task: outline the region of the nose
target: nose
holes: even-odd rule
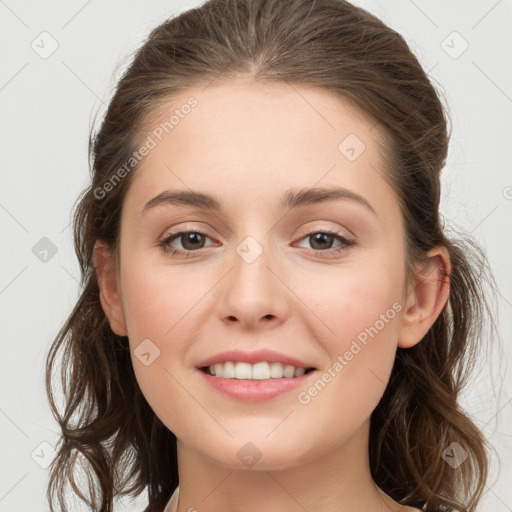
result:
[[[275,258],[271,258],[270,251],[265,247],[257,246],[254,241],[246,245],[240,244],[233,256],[231,269],[219,285],[219,294],[217,298],[217,310],[220,320],[226,323],[239,323],[241,327],[248,329],[260,328],[265,326],[274,327],[284,322],[288,314],[291,294],[285,283],[286,279]],[[258,252],[257,258],[253,259]]]

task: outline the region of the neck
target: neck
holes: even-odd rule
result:
[[[379,512],[397,510],[395,503],[377,488],[371,476],[368,457],[369,421],[354,436],[343,445],[335,447],[330,446],[314,458],[308,458],[283,469],[258,469],[258,463],[250,469],[233,469],[219,463],[178,440],[177,449],[179,465],[180,492],[178,512],[194,510],[202,512],[218,511],[233,512],[242,510],[246,512],[258,512],[262,510],[271,510],[283,512],[296,512],[306,510],[318,512],[345,512],[352,511]]]

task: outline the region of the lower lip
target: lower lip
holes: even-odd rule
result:
[[[259,380],[232,379],[212,376],[203,372],[202,370],[198,370],[209,385],[218,391],[238,400],[249,402],[258,402],[271,399],[300,387],[316,371],[312,371],[299,377]]]

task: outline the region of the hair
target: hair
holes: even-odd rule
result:
[[[82,274],[79,300],[48,351],[46,383],[51,409],[62,431],[56,456],[51,466],[47,496],[52,510],[56,502],[65,511],[67,486],[93,510],[112,512],[115,497],[136,496],[147,489],[149,503],[144,512],[161,511],[178,485],[176,438],[156,416],[139,388],[132,365],[127,337],[114,335],[101,305],[93,255],[95,241],[102,240],[118,251],[122,203],[136,168],[110,187],[106,186],[140,146],[150,119],[173,98],[193,86],[206,85],[219,78],[226,80],[247,77],[257,82],[294,84],[322,88],[353,104],[377,123],[387,138],[384,149],[386,176],[398,198],[405,225],[407,276],[413,276],[413,265],[426,261],[427,252],[440,244],[449,250],[452,271],[444,276],[451,286],[447,304],[421,342],[409,349],[398,349],[389,383],[371,418],[369,452],[371,471],[375,484],[399,503],[430,511],[474,512],[482,494],[489,469],[488,443],[458,402],[482,341],[482,326],[490,313],[485,291],[488,269],[484,252],[467,236],[456,240],[447,237],[440,214],[440,174],[446,162],[449,140],[446,113],[432,83],[402,37],[370,13],[343,0],[211,0],[164,22],[152,30],[119,80],[98,132],[89,136],[89,159],[92,181],[79,198],[74,213],[74,243]],[[469,456],[455,471],[443,458],[443,451],[456,442]],[[60,368],[60,384],[65,402],[62,414],[56,404],[56,387],[51,376]],[[85,469],[85,487],[76,480],[80,468]]]

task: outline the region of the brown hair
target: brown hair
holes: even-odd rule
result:
[[[406,227],[408,270],[436,245],[447,246],[452,262],[449,301],[423,340],[411,349],[399,349],[387,389],[372,415],[369,450],[372,475],[377,485],[399,503],[432,511],[474,511],[487,479],[488,459],[484,437],[459,405],[459,396],[471,369],[489,310],[484,287],[488,274],[484,253],[472,241],[450,240],[445,234],[439,212],[441,171],[447,156],[449,138],[444,110],[434,87],[402,37],[366,11],[342,0],[212,0],[168,20],[153,30],[118,83],[98,133],[88,139],[93,182],[82,194],[74,215],[75,247],[82,273],[82,294],[51,348],[47,362],[47,390],[52,410],[62,430],[57,456],[51,467],[48,500],[67,510],[64,491],[67,484],[93,510],[112,512],[114,496],[138,495],[147,487],[149,502],[146,512],[162,510],[178,483],[175,435],[157,418],[140,391],[132,367],[127,338],[114,335],[102,309],[93,261],[93,246],[100,239],[117,249],[122,202],[135,171],[129,172],[113,186],[106,186],[140,145],[147,122],[170,98],[192,86],[247,75],[258,81],[301,84],[327,89],[354,103],[382,127],[388,140],[385,150],[387,178],[398,195]],[[468,458],[456,471],[442,459],[443,450],[456,441],[468,453]],[[60,365],[65,404],[61,414],[56,404],[52,375]],[[79,464],[83,463],[88,480],[83,490],[76,479]]]

